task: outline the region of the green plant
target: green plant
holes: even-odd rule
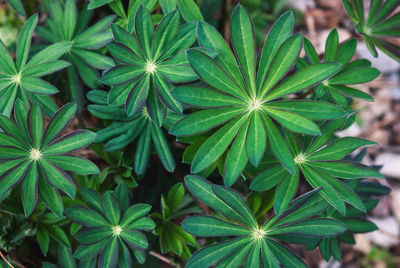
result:
[[[378,57],[376,47],[386,54],[398,61],[400,61],[400,48],[398,44],[390,40],[390,38],[400,37],[399,29],[400,29],[400,12],[394,13],[394,12],[400,3],[395,0],[372,0],[369,7],[368,18],[365,12],[363,0],[341,0],[347,13],[354,24],[357,32],[361,35],[369,50],[374,57]]]
[[[49,17],[46,21],[45,25],[38,27],[37,31],[39,36],[46,42],[51,43],[63,42],[69,45],[68,49],[61,54],[71,65],[67,70],[68,87],[70,98],[78,103],[80,109],[83,104],[83,88],[79,80],[79,76],[88,87],[93,89],[100,86],[98,70],[108,69],[114,65],[114,61],[109,57],[97,52],[112,40],[112,35],[108,30],[115,17],[111,15],[106,17],[89,27],[88,25],[92,14],[84,7],[79,13],[74,0],[66,0],[64,5],[61,5],[59,1],[52,1],[46,0],[46,6],[48,10]]]
[[[50,74],[66,67],[69,65],[67,62],[57,59],[69,49],[70,45],[64,42],[60,42],[48,47],[37,53],[28,60],[32,35],[36,27],[38,20],[38,16],[33,14],[25,23],[20,32],[17,43],[15,62],[2,42],[0,40],[0,96],[2,100],[0,107],[0,113],[6,116],[10,116],[14,103],[17,98],[21,100],[28,105],[29,101],[37,101],[46,109],[46,113],[51,115],[58,108],[50,98],[46,96],[59,92],[53,85],[42,79],[40,77]]]
[[[228,1],[196,0],[93,0],[89,1],[63,0],[23,1],[9,0],[10,6],[20,14],[7,20],[17,30],[22,24],[18,40],[0,44],[0,251],[0,267],[6,267],[7,263],[29,267],[161,267],[163,263],[179,267],[308,267],[296,244],[307,250],[318,249],[325,260],[335,259],[341,261],[341,244],[354,244],[353,234],[373,231],[377,228],[368,218],[368,213],[389,190],[378,182],[383,179],[378,167],[360,164],[366,147],[377,143],[356,137],[343,137],[337,133],[349,127],[355,122],[357,101],[373,101],[371,96],[352,86],[372,81],[381,73],[365,59],[352,60],[358,42],[353,38],[340,44],[337,30],[333,29],[326,40],[325,51],[318,55],[312,43],[300,33],[293,33],[295,17],[292,11],[286,11],[287,1],[244,1],[232,9]],[[372,0],[369,18],[364,21],[361,0],[342,0],[348,13],[372,51],[374,45],[393,56],[397,54],[380,38],[383,34],[395,36],[398,29],[398,14],[392,14],[397,1]],[[256,45],[265,39],[263,47],[258,50]],[[304,46],[305,57],[298,56]],[[71,97],[74,102],[65,104]]]
[[[76,192],[76,188],[72,179],[64,170],[75,172],[81,174],[99,173],[97,166],[91,162],[79,156],[70,155],[69,152],[86,147],[95,139],[95,134],[87,130],[78,130],[63,136],[59,137],[76,113],[76,105],[71,103],[64,106],[56,112],[46,127],[43,111],[36,102],[28,109],[21,101],[17,100],[14,111],[15,121],[0,114],[0,127],[4,132],[0,133],[1,137],[0,146],[1,158],[0,196],[7,196],[15,185],[21,184],[21,193],[24,210],[26,216],[30,215],[36,205],[39,193],[41,198],[54,213],[61,217],[63,213],[63,203],[59,194],[59,189],[74,199]]]
[[[118,196],[119,200],[111,193],[105,193],[102,197],[96,192],[87,188],[81,190],[81,196],[85,201],[88,207],[74,206],[69,207],[66,212],[67,217],[77,223],[86,227],[75,235],[76,238],[81,245],[75,250],[74,256],[79,259],[87,259],[96,258],[99,254],[99,267],[107,267],[119,265],[119,267],[131,267],[131,254],[133,253],[137,261],[141,263],[145,262],[145,254],[144,250],[148,247],[148,242],[146,237],[140,230],[151,231],[154,227],[154,222],[147,216],[152,206],[145,204],[138,204],[128,207],[130,201],[128,197]]]
[[[271,30],[266,40],[256,73],[256,51],[251,19],[242,6],[238,6],[232,14],[232,42],[237,59],[214,27],[204,23],[199,23],[197,30],[200,45],[208,49],[214,50],[219,54],[214,60],[196,48],[187,51],[188,60],[195,71],[211,88],[188,86],[177,87],[173,92],[174,97],[185,104],[206,109],[191,114],[178,122],[172,128],[170,133],[177,136],[186,136],[202,134],[212,129],[217,131],[207,134],[208,137],[198,149],[191,163],[191,172],[198,173],[211,165],[227,151],[224,169],[224,184],[231,187],[249,160],[256,167],[263,156],[268,141],[276,157],[281,161],[282,165],[293,174],[295,170],[295,164],[274,120],[289,130],[310,135],[319,135],[320,131],[317,125],[310,120],[332,119],[344,116],[345,112],[340,108],[328,103],[317,101],[294,101],[281,98],[315,85],[335,73],[338,68],[336,63],[314,64],[290,76],[285,81],[279,82],[295,62],[300,51],[302,43],[301,34],[292,35],[293,15],[289,12],[281,16]],[[245,31],[238,31],[234,29],[249,29]],[[233,141],[232,147],[228,148]]]

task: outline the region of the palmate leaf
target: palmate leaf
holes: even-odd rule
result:
[[[70,47],[70,44],[63,42],[56,43],[38,52],[29,59],[28,57],[30,50],[32,35],[36,27],[38,20],[37,13],[27,20],[21,29],[17,43],[15,64],[4,44],[0,40],[0,71],[1,75],[0,90],[0,96],[3,101],[0,107],[0,113],[8,117],[11,114],[16,98],[23,100],[25,105],[29,105],[29,100],[39,102],[49,116],[57,110],[53,107],[57,107],[51,99],[47,95],[58,93],[58,89],[46,81],[41,79],[40,77],[56,72],[68,66],[69,62],[58,60]],[[44,96],[38,98],[34,95],[41,94]]]
[[[361,34],[368,48],[373,56],[377,57],[378,55],[376,47],[389,56],[398,61],[400,61],[399,46],[389,40],[391,37],[399,37],[400,21],[399,13],[394,13],[399,4],[399,2],[395,0],[388,0],[384,1],[380,0],[373,0],[370,5],[368,15],[364,13],[364,1],[346,0],[341,0],[347,13],[354,24],[357,32]]]
[[[298,134],[286,132],[286,139],[291,145],[291,151],[295,155],[294,160],[296,164],[297,173],[301,172],[307,181],[312,187],[317,188],[322,187],[320,193],[325,199],[329,203],[342,214],[347,215],[345,202],[362,211],[366,210],[359,196],[340,179],[355,179],[365,177],[369,177],[384,178],[379,172],[369,167],[353,161],[343,160],[347,155],[360,147],[373,145],[377,143],[359,138],[349,137],[337,138],[332,141],[334,132],[340,128],[344,121],[340,119],[335,121],[325,122],[321,127],[322,135],[310,139],[306,139]],[[278,185],[275,194],[274,210],[277,214],[281,214],[297,191],[298,177],[296,179],[281,166],[274,165],[256,176],[250,185],[250,189],[258,191],[263,191],[268,190]]]
[[[278,268],[280,264],[286,267],[308,267],[305,263],[293,252],[278,241],[288,242],[286,237],[301,238],[302,244],[307,244],[311,241],[318,241],[322,238],[338,236],[347,230],[346,226],[339,221],[328,218],[310,218],[326,210],[329,205],[320,198],[317,191],[310,192],[291,202],[280,216],[275,216],[260,226],[252,213],[238,193],[228,188],[212,184],[201,177],[189,175],[185,177],[185,185],[193,195],[209,207],[225,216],[220,218],[212,216],[195,216],[186,218],[182,225],[184,230],[198,237],[228,237],[230,239],[204,247],[194,253],[187,263],[187,267],[209,267],[215,265],[219,267],[239,267],[246,264],[257,263],[261,266],[262,262],[266,266],[273,262]]]
[[[190,65],[197,74],[210,88],[195,86],[182,86],[175,89],[172,94],[177,100],[185,104],[203,109],[188,115],[173,126],[170,133],[177,136],[192,136],[207,132],[208,139],[199,146],[191,164],[191,171],[197,173],[211,167],[221,156],[226,154],[224,176],[225,185],[229,186],[234,183],[249,160],[256,167],[263,156],[268,141],[275,155],[289,172],[295,173],[295,166],[291,154],[284,142],[279,129],[275,122],[290,130],[311,135],[320,135],[319,127],[310,120],[341,118],[347,113],[337,106],[323,102],[282,100],[279,98],[301,91],[317,84],[337,71],[340,66],[334,63],[325,63],[309,66],[281,81],[296,60],[301,48],[302,38],[300,34],[292,35],[293,15],[289,12],[281,16],[271,30],[266,40],[258,68],[255,70],[256,56],[254,34],[250,17],[242,6],[238,5],[232,15],[232,38],[233,50],[237,58],[215,28],[203,22],[199,22],[197,28],[198,40],[201,48],[188,49],[186,53]],[[204,53],[203,49],[211,49],[218,53],[215,59]],[[327,112],[314,115],[313,110],[326,110]]]
[[[125,30],[116,25],[112,25],[112,32],[116,41],[107,47],[118,64],[103,74],[102,80],[104,84],[112,86],[108,100],[109,104],[116,106],[125,105],[127,115],[131,117],[140,113],[145,106],[151,119],[159,128],[163,123],[168,109],[178,113],[182,112],[181,104],[175,100],[171,94],[174,84],[190,82],[198,78],[189,66],[183,51],[194,43],[196,37],[194,23],[179,25],[180,14],[176,10],[169,13],[163,18],[155,29],[153,20],[148,9],[141,4],[136,13],[131,16],[135,18],[134,30],[135,36],[129,30]]]
[[[79,260],[96,259],[99,255],[99,267],[120,267],[121,263],[130,262],[130,257],[133,253],[141,264],[143,259],[138,258],[137,250],[145,250],[148,246],[147,238],[141,231],[150,231],[156,227],[154,223],[147,215],[152,207],[146,204],[137,204],[130,207],[121,206],[124,201],[130,202],[129,198],[123,201],[117,194],[116,191],[106,193],[101,196],[94,191],[88,188],[84,188],[81,194],[90,208],[73,206],[66,209],[66,214],[68,218],[77,223],[86,227],[77,233],[76,237],[80,244],[73,256]],[[89,195],[99,197],[95,199],[88,199],[84,197]],[[119,258],[119,254],[123,254],[124,258]],[[92,210],[93,205],[98,208]],[[141,224],[146,221],[145,225]]]
[[[43,111],[36,102],[28,109],[21,100],[17,100],[14,110],[15,121],[0,115],[0,128],[4,131],[0,138],[0,150],[2,154],[2,166],[5,168],[0,177],[1,195],[5,194],[17,184],[21,183],[23,207],[26,216],[30,216],[36,205],[39,191],[41,198],[53,213],[61,218],[63,211],[62,203],[58,191],[59,189],[74,199],[76,192],[75,184],[72,179],[64,170],[82,174],[89,174],[100,173],[95,164],[83,158],[68,154],[72,151],[85,147],[95,139],[95,134],[86,130],[81,130],[59,137],[72,119],[76,112],[76,105],[72,103],[67,104],[57,111],[50,121],[46,128]]]
[[[47,43],[55,43],[62,42],[68,44],[68,49],[59,54],[72,65],[68,69],[69,94],[71,99],[79,104],[79,111],[82,107],[82,100],[84,97],[81,87],[77,80],[79,76],[89,88],[94,88],[99,86],[99,73],[97,70],[107,69],[113,66],[114,62],[111,58],[100,53],[97,50],[103,47],[112,40],[112,34],[108,31],[109,27],[114,20],[116,16],[109,16],[104,18],[93,25],[88,26],[92,12],[86,10],[87,6],[82,7],[84,10],[78,11],[75,0],[67,0],[63,5],[56,1],[47,1],[46,5],[49,11],[49,16],[43,26],[39,26],[37,30],[38,35]]]
[[[150,118],[150,108],[143,107],[141,113],[133,116],[127,116],[123,108],[119,107],[111,106],[107,104],[107,92],[98,90],[88,92],[88,99],[95,103],[88,106],[88,110],[95,116],[111,123],[108,126],[98,131],[97,134],[96,142],[105,142],[105,151],[111,151],[120,150],[129,145],[137,141],[135,157],[135,164],[134,169],[137,174],[144,174],[148,166],[151,144],[153,144],[160,159],[165,169],[170,172],[174,170],[176,165],[166,137],[163,130],[156,125]],[[176,116],[168,112],[164,115],[167,121],[176,122]]]
[[[316,88],[315,95],[321,99],[331,99],[335,103],[342,106],[347,106],[348,102],[346,98],[359,98],[368,101],[373,101],[372,97],[366,93],[353,87],[349,87],[349,85],[355,85],[369,82],[375,79],[380,73],[376,68],[372,68],[369,61],[362,59],[351,61],[356,49],[357,41],[356,39],[350,39],[339,45],[338,33],[336,29],[333,29],[330,33],[326,41],[324,62],[337,62],[341,64],[341,66],[337,73],[325,80]],[[306,38],[304,45],[306,53],[306,60],[298,64],[303,67],[309,64],[316,64],[320,62],[316,51],[311,42]]]

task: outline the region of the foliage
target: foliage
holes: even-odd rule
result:
[[[79,13],[76,4],[74,0],[66,0],[64,5],[61,5],[59,1],[51,1],[47,0],[46,5],[49,13],[49,17],[46,21],[45,25],[38,27],[37,31],[39,36],[46,42],[51,43],[63,42],[70,45],[63,53],[65,60],[72,64],[67,69],[70,98],[78,103],[80,109],[83,104],[83,89],[79,80],[79,76],[89,88],[93,89],[100,86],[98,70],[107,69],[114,65],[114,61],[109,57],[97,52],[112,40],[112,35],[108,30],[110,25],[116,17],[112,15],[104,18],[93,25],[88,27],[92,13],[84,7]]]
[[[10,6],[19,13],[14,27],[22,26],[16,44],[0,42],[0,208],[0,248],[10,263],[21,263],[30,267],[160,267],[162,262],[181,267],[307,267],[296,244],[307,250],[319,249],[323,258],[341,260],[341,244],[354,244],[353,234],[373,231],[377,228],[368,218],[368,213],[389,190],[378,182],[383,179],[378,167],[360,164],[364,151],[354,156],[355,152],[377,143],[356,137],[343,137],[337,133],[350,127],[355,119],[354,103],[373,100],[371,96],[354,87],[373,80],[381,74],[366,59],[353,59],[358,40],[350,39],[340,44],[337,30],[333,29],[327,38],[324,52],[319,56],[312,43],[294,30],[295,14],[287,9],[287,1],[243,1],[234,8],[229,7],[229,1],[193,0],[93,0],[84,2],[72,0],[9,1]],[[397,36],[399,14],[392,14],[398,1],[373,0],[366,20],[361,0],[343,0],[346,10],[369,47],[375,53],[375,46],[393,57],[397,55],[394,47],[380,36]],[[304,58],[298,56],[304,46]]]
[[[357,32],[361,34],[369,50],[374,57],[378,57],[376,47],[386,54],[398,61],[400,61],[400,49],[399,45],[392,41],[390,41],[390,38],[400,37],[400,12],[393,13],[400,4],[398,0],[372,0],[370,5],[368,14],[365,14],[364,4],[364,0],[341,0],[347,13],[354,24]]]
[[[63,213],[63,203],[59,194],[60,190],[74,199],[76,193],[76,188],[72,179],[65,171],[70,171],[80,174],[90,174],[99,172],[97,166],[91,162],[81,157],[68,154],[72,151],[86,147],[95,139],[95,134],[87,130],[78,130],[60,137],[59,136],[71,121],[76,111],[76,105],[72,103],[67,104],[58,110],[45,128],[45,120],[43,112],[39,105],[35,103],[28,109],[21,101],[17,100],[14,111],[14,121],[0,114],[0,127],[3,131],[0,135],[1,139],[0,144],[1,159],[0,172],[0,196],[4,197],[11,193],[12,188],[19,184],[21,185],[21,194],[25,215],[29,216],[35,208],[39,194],[41,198],[52,212],[61,217]]]
[[[274,120],[289,130],[310,135],[320,135],[320,129],[310,119],[316,120],[337,118],[346,115],[343,110],[329,103],[317,101],[293,101],[282,98],[315,85],[331,75],[339,68],[336,63],[324,63],[311,65],[279,82],[294,63],[301,49],[302,39],[300,34],[292,35],[293,15],[289,12],[282,15],[274,25],[267,38],[260,58],[257,73],[255,69],[256,57],[254,36],[251,20],[244,8],[239,5],[232,14],[232,42],[237,59],[214,27],[200,22],[197,29],[199,42],[202,47],[216,51],[218,55],[214,60],[198,49],[191,49],[187,51],[188,60],[195,71],[211,88],[192,86],[183,86],[176,88],[173,92],[174,97],[185,104],[206,109],[191,114],[175,124],[170,131],[173,135],[182,136],[199,135],[213,129],[212,133],[208,132],[207,138],[196,151],[191,164],[191,173],[198,173],[210,166],[227,151],[224,169],[224,184],[230,187],[242,171],[248,161],[257,167],[263,155],[268,141],[275,155],[289,172],[294,173],[295,169],[293,158],[284,141]],[[234,30],[246,28],[250,30],[244,31]],[[228,146],[233,143],[229,151]]]
[[[67,209],[66,214],[68,218],[77,223],[86,227],[75,235],[76,239],[81,244],[73,254],[78,259],[96,259],[99,254],[99,267],[116,267],[132,267],[131,253],[139,263],[144,263],[146,255],[144,251],[148,246],[148,242],[146,237],[142,231],[151,231],[155,225],[151,218],[145,216],[150,212],[151,206],[147,204],[137,204],[130,206],[129,196],[115,196],[115,194],[109,192],[101,195],[90,189],[84,187],[81,191],[81,196],[85,201],[87,207],[79,206],[72,206]]]
[[[52,114],[57,107],[50,98],[46,96],[59,92],[53,85],[42,79],[40,77],[50,74],[66,67],[69,65],[67,62],[57,59],[69,49],[70,45],[64,42],[60,42],[46,48],[35,54],[32,58],[28,60],[32,35],[36,27],[38,20],[38,16],[34,15],[26,21],[19,34],[16,50],[15,63],[4,44],[0,40],[0,96],[2,100],[0,107],[0,113],[6,116],[10,116],[14,103],[17,98],[21,100],[27,105],[29,105],[29,100],[39,102],[46,108],[46,114]]]

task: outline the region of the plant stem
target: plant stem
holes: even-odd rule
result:
[[[14,267],[6,258],[3,254],[1,250],[0,252],[0,255],[3,260],[7,263],[8,266],[9,264],[9,267],[14,268]]]

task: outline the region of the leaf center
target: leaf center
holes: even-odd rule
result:
[[[154,70],[155,72],[157,66],[154,62],[150,61],[147,61],[145,67],[146,72],[150,74],[154,73]]]
[[[254,240],[261,240],[265,237],[266,233],[266,231],[262,229],[258,228],[256,228],[253,230],[253,234],[252,235]]]
[[[21,73],[20,73],[16,74],[16,75],[12,77],[12,82],[19,85],[21,82]]]
[[[261,108],[261,104],[262,104],[260,100],[254,99],[250,101],[248,105],[249,110],[252,111],[259,110]]]
[[[294,159],[295,164],[302,164],[306,162],[307,161],[306,156],[302,153],[301,153],[297,155]]]
[[[118,226],[113,226],[112,229],[113,236],[119,236],[122,231],[122,230],[121,226],[117,225]]]
[[[41,157],[42,156],[41,152],[37,149],[35,149],[33,148],[30,152],[30,159],[34,161],[38,161]]]

